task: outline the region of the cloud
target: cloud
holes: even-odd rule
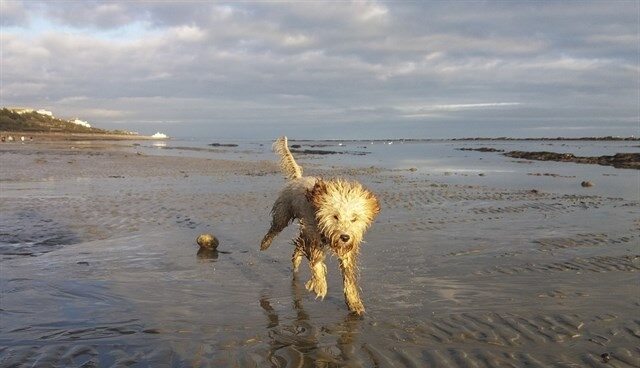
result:
[[[407,106],[397,108],[404,112],[401,117],[412,118],[435,117],[442,117],[444,113],[468,110],[490,109],[497,108],[505,108],[523,105],[518,102],[492,102],[490,103],[476,103],[454,104],[441,104],[422,106]]]
[[[198,42],[204,40],[206,36],[206,32],[196,26],[190,26],[182,25],[184,26],[174,27],[170,28],[168,32],[174,35],[177,40],[185,42]]]
[[[387,18],[389,11],[387,7],[381,4],[377,4],[370,2],[356,2],[357,11],[359,20],[366,22],[374,20],[384,20]]]
[[[581,126],[576,121],[616,121],[634,131],[633,119],[639,117],[637,101],[640,70],[637,61],[637,2],[585,3],[578,7],[564,4],[506,3],[377,2],[373,1],[268,3],[240,2],[233,3],[97,1],[68,2],[2,2],[3,19],[2,46],[2,90],[4,102],[11,105],[35,105],[102,123],[171,122],[178,130],[191,125],[219,127],[225,124],[265,125],[315,133],[321,125],[336,135],[369,133],[368,125],[379,127],[385,124],[404,133],[446,121],[448,127],[477,123],[489,129],[509,120],[512,130],[549,125],[550,119],[569,126]]]
[[[119,119],[131,114],[129,111],[109,109],[92,108],[90,109],[83,109],[77,110],[78,114],[91,120],[96,119],[105,119],[103,118],[112,119]]]
[[[518,102],[494,102],[492,103],[481,103],[459,104],[451,104],[435,105],[419,108],[422,110],[444,110],[453,111],[471,109],[493,108],[498,107],[508,107],[522,105]]]
[[[528,128],[526,130],[541,131],[554,131],[552,132],[561,131],[578,131],[580,132],[592,130],[600,130],[603,128],[600,126],[543,126]],[[625,130],[629,128],[626,126],[607,126],[607,129],[620,130]]]
[[[11,1],[0,1],[0,25],[9,27],[14,26],[22,27],[28,25],[30,19],[28,9],[26,9],[22,1],[9,0]]]
[[[294,35],[288,35],[284,36],[283,43],[284,45],[289,46],[302,46],[309,45],[311,42],[311,38],[303,34],[296,34]]]
[[[27,83],[10,83],[4,84],[0,89],[3,98],[10,100],[17,97],[28,95],[27,96],[39,95],[46,91],[47,84],[41,83],[25,82]]]
[[[52,2],[48,2],[43,4],[47,18],[65,25],[80,28],[88,28],[93,27],[107,29],[120,27],[139,19],[142,14],[132,11],[124,4],[114,2],[104,3],[92,0],[84,2],[70,1],[63,4]]]

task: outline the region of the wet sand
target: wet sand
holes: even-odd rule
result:
[[[309,273],[304,266],[299,279],[291,279],[290,262],[294,226],[282,233],[267,252],[258,251],[260,239],[269,226],[269,210],[283,182],[274,161],[257,161],[204,158],[141,155],[136,146],[106,142],[58,142],[1,145],[0,242],[0,367],[37,366],[221,366],[478,367],[640,367],[640,296],[639,201],[580,192],[576,194],[444,183],[419,173],[378,168],[325,167],[316,159],[298,158],[308,175],[349,176],[359,180],[379,194],[383,208],[362,248],[360,284],[367,313],[361,320],[349,315],[343,301],[340,276],[335,259],[329,259],[329,293],[321,302],[303,288]],[[199,252],[195,240],[200,233],[214,233],[221,241],[217,252]]]

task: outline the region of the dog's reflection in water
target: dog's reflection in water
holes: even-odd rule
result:
[[[270,337],[268,357],[269,362],[275,366],[316,366],[320,363],[332,365],[336,364],[341,366],[351,362],[356,363],[354,343],[359,332],[362,317],[351,314],[347,314],[341,323],[318,327],[312,325],[309,316],[302,306],[301,297],[305,291],[300,285],[298,280],[294,278],[291,285],[292,289],[293,305],[296,315],[293,321],[282,322],[277,312],[271,305],[268,296],[263,296],[260,300],[260,305],[264,310],[268,320],[269,337]],[[335,344],[324,340],[335,337]],[[319,341],[320,336],[323,341]]]

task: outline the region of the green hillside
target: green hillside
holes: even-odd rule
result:
[[[55,133],[81,133],[114,134],[125,134],[124,132],[118,131],[110,131],[102,129],[82,126],[69,121],[33,112],[19,114],[3,107],[0,111],[0,131],[32,132]]]

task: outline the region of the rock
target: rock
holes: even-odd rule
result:
[[[595,184],[590,181],[582,181],[581,184],[582,187],[593,187],[594,185]]]
[[[585,164],[595,164],[607,166],[612,166],[616,168],[635,169],[640,169],[640,153],[617,153],[612,156],[596,156],[592,157],[586,156],[576,156],[571,153],[559,153],[543,151],[536,151],[532,152],[524,151],[511,151],[502,154],[509,157],[533,160],[549,161],[570,162]]]
[[[485,173],[480,173],[477,175],[481,176],[485,176]]]
[[[605,363],[609,362],[611,358],[610,354],[605,352],[606,353],[601,354],[601,358],[603,363]]]
[[[321,155],[340,154],[363,155],[369,154],[369,152],[363,151],[332,151],[328,150],[308,149],[298,149],[294,148],[294,144],[290,150],[293,153],[300,154]],[[318,145],[311,145],[312,148]]]
[[[202,234],[197,237],[196,241],[198,245],[202,248],[214,250],[217,249],[218,245],[219,245],[219,241],[214,235],[210,234]]]
[[[238,145],[239,144],[234,144],[216,143],[212,143],[207,145],[214,147],[237,147]]]
[[[504,152],[504,150],[492,148],[490,147],[482,147],[478,148],[458,148],[457,150],[465,151],[469,151],[488,152]]]
[[[412,167],[408,169],[409,171],[414,172],[418,170],[417,168],[413,167]]]
[[[292,147],[291,152],[301,154],[314,154],[321,155],[336,154],[340,154],[344,152],[342,152],[325,150],[307,149],[296,149]]]

